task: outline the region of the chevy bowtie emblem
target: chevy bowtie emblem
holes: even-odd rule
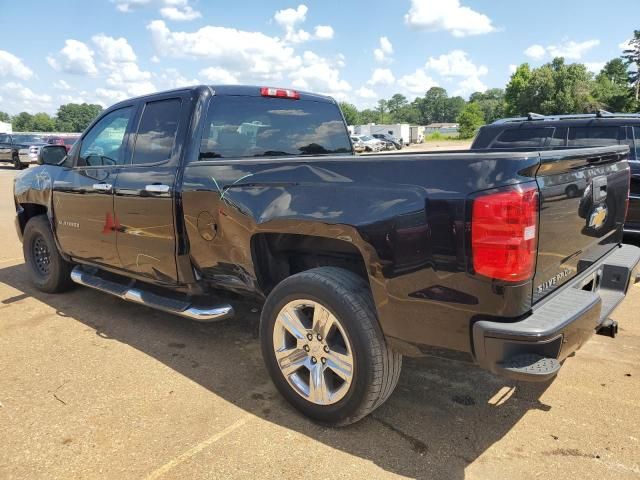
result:
[[[589,227],[590,227],[596,230],[600,229],[605,224],[608,215],[608,211],[606,206],[598,206],[592,211],[589,222]]]

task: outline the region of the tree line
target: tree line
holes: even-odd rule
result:
[[[4,112],[0,111],[0,122],[4,122],[11,123],[13,131],[18,132],[57,132],[78,133],[83,131],[103,110],[100,105],[83,103],[83,104],[68,103],[60,106],[55,116],[51,116],[43,112],[32,114],[26,112],[22,112],[12,117]]]
[[[360,110],[350,103],[341,101],[340,105],[348,125],[375,123],[407,123],[421,125],[433,123],[459,123],[459,134],[461,138],[472,138],[480,126],[506,116],[525,116],[531,112],[547,115],[571,113],[592,113],[600,109],[615,112],[640,112],[640,30],[636,30],[631,40],[620,57],[609,60],[598,74],[591,73],[584,64],[577,63],[567,64],[561,56],[535,69],[526,62],[518,66],[504,89],[496,88],[473,93],[468,101],[459,96],[450,97],[444,88],[432,87],[424,95],[411,102],[403,95],[398,93],[387,99],[379,100],[376,108]]]

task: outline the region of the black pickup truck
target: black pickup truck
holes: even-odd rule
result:
[[[0,133],[0,162],[11,162],[16,170],[26,169],[31,164],[35,164],[37,160],[38,154],[40,149],[46,142],[43,137],[33,134],[6,134]]]
[[[345,425],[363,417],[387,400],[398,380],[403,355],[418,356],[437,348],[469,353],[481,367],[517,380],[544,381],[556,375],[563,361],[595,332],[615,335],[617,325],[608,318],[637,276],[640,248],[621,244],[629,187],[628,146],[540,151],[536,149],[465,151],[428,154],[398,153],[356,157],[341,112],[332,98],[285,89],[241,86],[198,86],[127,100],[107,109],[84,133],[68,154],[63,146],[43,146],[37,166],[17,175],[14,188],[17,230],[22,240],[27,267],[33,283],[44,292],[59,292],[76,283],[193,320],[214,321],[233,316],[233,305],[212,300],[242,296],[261,302],[260,341],[267,369],[281,394],[307,416],[330,425]],[[589,184],[578,197],[547,195],[571,175]]]

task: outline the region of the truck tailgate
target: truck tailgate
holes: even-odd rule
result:
[[[541,163],[536,178],[540,191],[540,210],[537,265],[533,283],[533,303],[537,302],[566,282],[586,269],[621,242],[629,189],[630,170],[627,160],[629,148],[617,146],[574,150],[569,153],[566,149],[541,152]]]

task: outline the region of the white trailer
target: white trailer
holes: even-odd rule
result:
[[[413,143],[421,143],[424,141],[425,133],[425,127],[423,126],[411,126],[410,129],[411,133],[410,138],[410,142]]]
[[[13,133],[12,130],[12,123],[0,122],[0,133],[10,134]]]
[[[409,146],[411,133],[409,124],[369,124],[365,125],[354,126],[355,133],[359,135],[388,134],[393,136],[404,144]]]

